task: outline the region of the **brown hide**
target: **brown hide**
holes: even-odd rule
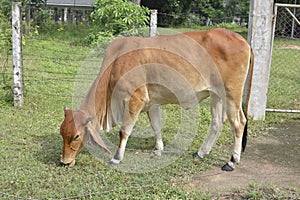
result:
[[[61,132],[64,143],[61,164],[74,164],[76,155],[84,142],[89,140],[109,151],[96,131],[103,130],[110,130],[117,122],[122,122],[122,134],[130,132],[138,115],[142,111],[148,111],[154,105],[160,105],[172,103],[180,104],[184,108],[191,108],[195,106],[203,99],[213,94],[217,95],[228,106],[227,110],[234,118],[238,114],[242,101],[243,88],[248,71],[251,49],[245,40],[238,34],[222,29],[216,29],[208,31],[190,32],[182,34],[148,38],[130,37],[122,37],[115,40],[107,48],[100,71],[78,111],[65,110],[65,118],[61,126]],[[242,128],[237,121],[237,128],[239,132]],[[241,120],[243,125],[244,120],[242,115]]]

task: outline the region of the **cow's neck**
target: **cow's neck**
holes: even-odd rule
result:
[[[100,73],[90,88],[88,93],[84,100],[80,106],[80,110],[84,110],[87,114],[96,119],[97,120],[93,120],[97,126],[101,129],[107,129],[107,105],[109,95],[108,82],[109,73],[108,70],[103,71],[105,72]]]

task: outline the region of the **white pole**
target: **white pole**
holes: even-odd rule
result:
[[[68,16],[67,18],[68,13],[68,9],[67,6],[64,10],[63,19],[64,17],[64,22],[67,22]]]
[[[13,61],[13,76],[14,82],[13,86],[14,98],[14,106],[22,106],[24,102],[24,90],[23,79],[23,75],[22,48],[22,39],[21,22],[22,18],[21,13],[21,2],[13,2],[12,5],[12,49],[13,53],[12,57]]]
[[[248,117],[257,120],[263,120],[265,117],[265,113],[267,101],[267,95],[271,62],[272,53],[273,37],[273,10],[274,0],[251,0],[251,6],[249,16],[248,41],[252,48],[254,53],[254,67],[252,81],[252,87],[249,95],[250,95],[248,106]]]
[[[153,9],[155,10],[150,10],[151,15],[150,16],[150,37],[156,36],[157,32],[157,10]]]

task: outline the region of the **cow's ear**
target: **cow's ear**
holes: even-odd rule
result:
[[[109,149],[106,146],[104,142],[100,136],[96,131],[94,128],[90,127],[86,127],[86,132],[87,132],[89,136],[88,135],[89,140],[88,138],[88,143],[92,144],[90,145],[95,145],[99,147],[109,153],[111,153]]]
[[[68,109],[68,107],[66,106],[64,106],[64,115],[66,118],[66,112]]]

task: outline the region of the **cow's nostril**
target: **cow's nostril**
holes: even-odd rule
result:
[[[62,167],[66,167],[70,165],[70,163],[66,163],[60,162],[60,166]]]

